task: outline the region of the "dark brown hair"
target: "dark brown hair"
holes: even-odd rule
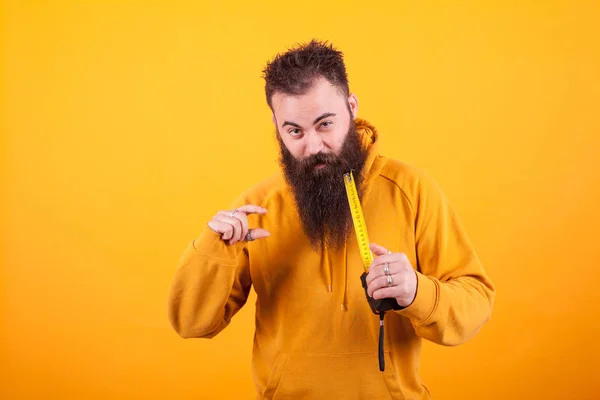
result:
[[[348,77],[343,59],[343,53],[337,50],[330,44],[313,39],[310,43],[303,44],[282,54],[277,54],[272,61],[268,62],[262,74],[265,80],[265,88],[267,103],[272,109],[272,97],[275,92],[280,92],[291,95],[300,95],[305,93],[309,90],[315,79],[324,78],[338,87],[341,93],[348,97],[349,93]]]

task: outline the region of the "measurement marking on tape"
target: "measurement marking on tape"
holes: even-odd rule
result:
[[[373,256],[369,248],[369,240],[366,226],[356,186],[352,172],[344,174],[344,182],[351,213],[360,253],[364,266],[365,271],[368,272],[368,269],[373,260]]]

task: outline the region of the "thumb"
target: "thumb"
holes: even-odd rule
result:
[[[374,243],[371,243],[370,246],[371,251],[377,256],[386,255],[384,254],[389,254],[389,251],[385,248],[381,246]]]
[[[250,229],[252,238],[254,240],[256,240],[269,237],[270,236],[270,232],[265,229],[261,228],[252,228],[254,229]]]

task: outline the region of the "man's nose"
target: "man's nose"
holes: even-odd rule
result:
[[[320,134],[316,132],[311,132],[305,136],[306,141],[305,154],[306,156],[310,156],[318,153],[322,151],[324,147],[324,144]]]

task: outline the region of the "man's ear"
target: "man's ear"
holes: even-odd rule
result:
[[[358,111],[358,100],[355,94],[351,93],[349,97],[348,98],[349,107],[352,114],[353,119],[356,119]]]
[[[272,115],[272,121],[274,125],[275,129],[275,133],[278,141],[279,141],[282,146],[283,144],[281,137],[279,133],[279,130],[277,124],[277,120],[273,112]]]

